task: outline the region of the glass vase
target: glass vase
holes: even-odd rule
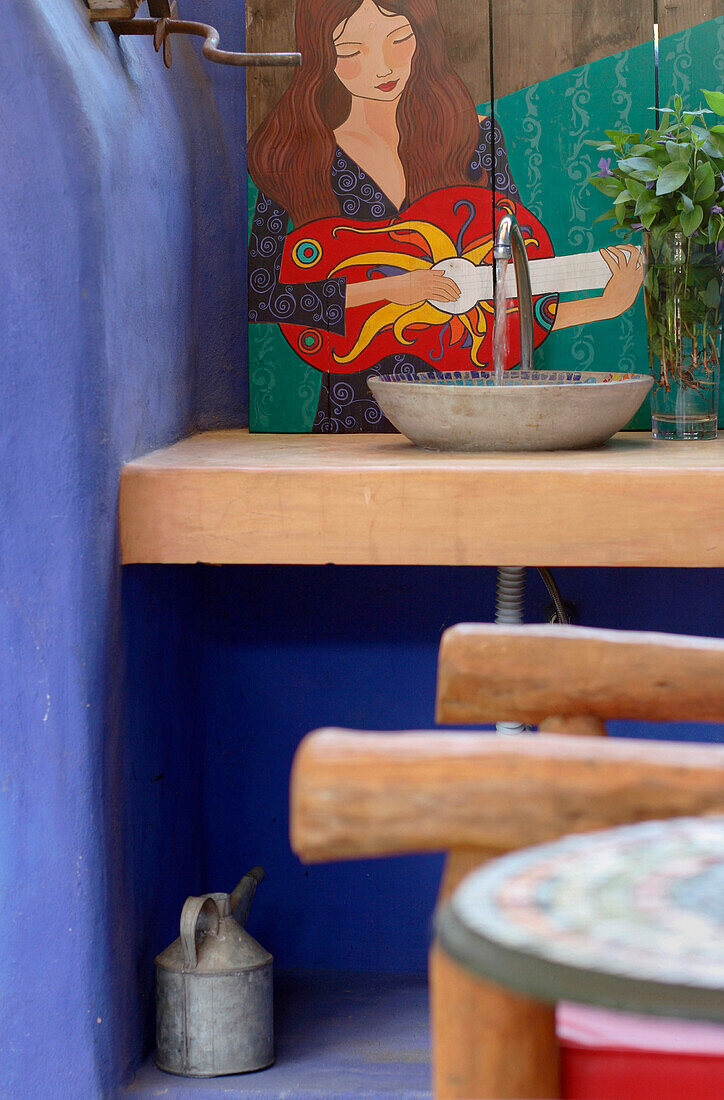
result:
[[[722,319],[722,254],[720,246],[673,232],[665,234],[645,233],[645,274],[644,291],[650,370],[655,382],[651,398],[653,438],[669,440],[708,440],[716,438],[718,405]]]

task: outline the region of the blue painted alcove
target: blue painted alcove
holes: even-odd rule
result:
[[[95,1098],[113,1095],[151,1042],[153,955],[173,938],[182,901],[189,892],[229,888],[252,861],[268,866],[249,926],[284,965],[414,972],[423,967],[439,858],[302,868],[288,850],[287,769],[300,735],[316,725],[425,726],[432,722],[435,651],[440,632],[450,622],[492,615],[493,577],[491,570],[131,567],[120,578],[116,515],[119,470],[123,461],[201,427],[245,423],[244,213],[240,187],[245,178],[243,81],[240,72],[207,66],[192,45],[174,41],[175,67],[168,74],[145,39],[116,42],[106,27],[90,29],[82,0],[5,0],[3,15],[6,49],[0,112],[5,147],[0,162],[2,373],[0,631],[5,658],[0,669],[0,887],[6,920],[0,964],[0,1093],[13,1097]],[[722,634],[720,573],[569,570],[560,579],[586,622]],[[244,40],[240,10],[219,0],[194,0],[193,15],[219,26],[224,44]],[[542,617],[544,594],[531,580],[528,614]]]
[[[288,847],[288,774],[295,748],[305,732],[322,724],[365,729],[433,728],[437,647],[442,630],[459,621],[491,621],[494,613],[495,570],[482,568],[274,567],[205,568],[202,621],[204,699],[201,720],[206,735],[205,784],[211,796],[204,801],[208,889],[230,888],[247,863],[261,862],[269,871],[256,896],[249,929],[270,948],[280,966],[414,972],[425,970],[430,920],[441,869],[440,857],[432,856],[302,867]],[[575,602],[578,620],[590,626],[635,628],[717,636],[724,634],[720,570],[556,569],[564,597]],[[718,738],[718,727],[611,722],[612,733],[697,740]],[[534,622],[547,619],[549,598],[534,569],[527,572],[526,620]]]

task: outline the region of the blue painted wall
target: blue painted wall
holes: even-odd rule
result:
[[[149,960],[177,917],[183,893],[200,885],[202,853],[194,681],[193,574],[167,576],[159,586],[130,577],[122,592],[115,515],[121,462],[189,432],[195,424],[239,423],[244,416],[243,275],[236,226],[244,223],[237,185],[239,128],[244,123],[238,72],[230,111],[216,100],[233,88],[230,77],[211,77],[194,44],[174,42],[175,69],[166,73],[149,40],[115,40],[107,27],[91,29],[82,0],[4,0],[2,16],[4,43],[0,105],[1,343],[0,526],[0,883],[4,930],[0,966],[0,1095],[11,1097],[105,1097],[140,1052],[150,1009]],[[226,4],[198,1],[203,14],[229,20]]]

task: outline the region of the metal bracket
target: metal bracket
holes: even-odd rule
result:
[[[113,0],[89,0],[91,22],[106,21],[115,35],[148,35],[153,37],[156,52],[162,50],[165,67],[170,68],[172,63],[170,36],[174,34],[194,35],[204,39],[202,53],[208,60],[222,64],[238,66],[300,66],[302,58],[300,53],[253,53],[233,52],[219,49],[219,33],[214,27],[200,22],[179,19],[176,0],[147,0],[151,18],[134,18],[140,0],[119,0],[114,5]],[[119,14],[130,17],[118,18]]]

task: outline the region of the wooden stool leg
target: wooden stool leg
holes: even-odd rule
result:
[[[438,945],[434,945],[430,957],[430,982],[434,1096],[439,1100],[547,1100],[561,1096],[554,1008],[519,996],[471,975],[446,955]],[[447,898],[463,876],[493,854],[484,850],[467,849],[449,853],[440,894],[441,899]]]

